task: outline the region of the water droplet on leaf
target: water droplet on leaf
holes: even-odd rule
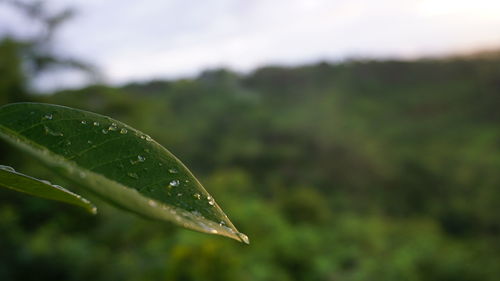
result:
[[[116,123],[112,123],[108,128],[109,131],[115,131],[119,128],[117,128],[117,124]]]
[[[57,136],[61,137],[65,135],[61,132],[57,132],[44,125],[44,129],[45,133],[46,134],[54,136]]]
[[[148,203],[151,207],[157,207],[158,205],[158,203],[157,202],[153,200],[149,200]]]
[[[132,178],[137,179],[139,179],[139,176],[135,173],[129,172],[127,175]]]
[[[214,206],[215,205],[215,201],[214,200],[211,196],[207,196],[207,198],[209,205]]]

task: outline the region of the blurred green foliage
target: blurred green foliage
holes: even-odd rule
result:
[[[356,60],[335,64],[323,63],[293,68],[265,67],[243,76],[226,70],[210,70],[193,79],[133,83],[118,87],[98,85],[46,95],[25,96],[31,100],[65,105],[105,114],[142,129],[179,156],[197,175],[238,227],[252,239],[250,246],[149,221],[99,203],[100,215],[93,217],[78,209],[0,189],[0,280],[353,280],[500,280],[500,172],[500,56],[420,60],[411,62]],[[25,83],[13,43],[5,39],[0,45],[0,102],[5,103],[15,101],[24,94]],[[56,184],[66,184],[2,142],[0,160],[36,177],[48,178]]]

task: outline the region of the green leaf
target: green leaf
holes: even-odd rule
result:
[[[72,192],[67,190],[60,186],[52,184],[47,181],[34,178],[15,171],[12,167],[0,165],[0,186],[39,197],[63,202],[80,206],[95,214],[97,210],[95,206],[88,200]]]
[[[147,135],[121,122],[102,115],[61,106],[36,103],[16,103],[0,107],[0,137],[26,151],[69,179],[112,203],[125,209],[150,218],[171,221],[187,228],[203,232],[222,235],[247,243],[248,238],[237,230],[215,201],[186,167],[171,153]]]

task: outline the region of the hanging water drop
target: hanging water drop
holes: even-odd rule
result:
[[[92,125],[96,126],[100,126],[99,122],[96,121],[92,123],[94,124]]]
[[[194,196],[197,200],[200,200],[201,199],[201,195],[199,193],[195,193]]]
[[[169,186],[171,187],[175,187],[179,186],[180,183],[179,180],[172,180],[171,182],[170,180]]]
[[[171,168],[168,170],[170,172],[168,173],[175,174],[179,172],[174,168]]]
[[[120,134],[127,134],[128,130],[126,128],[122,128],[120,131]]]
[[[240,239],[240,240],[246,244],[250,244],[248,236],[242,233],[238,232],[236,233],[237,235]]]
[[[86,125],[87,123],[87,121],[83,120],[82,119],[81,124]]]
[[[47,114],[43,116],[43,119],[50,120],[54,119],[53,118],[53,115],[51,114]]]
[[[146,159],[144,156],[140,155],[138,155],[137,158],[139,162],[144,162]]]
[[[102,129],[102,133],[104,134],[108,134],[109,131],[106,129]]]

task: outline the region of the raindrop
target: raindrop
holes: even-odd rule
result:
[[[148,203],[151,207],[158,207],[158,203],[157,202],[153,200],[149,200]]]
[[[93,142],[90,140],[87,141],[88,144],[92,144]]]
[[[152,141],[152,138],[148,135],[145,136],[146,141]]]
[[[66,140],[65,143],[66,146],[68,146],[72,144],[70,140]]]
[[[50,120],[54,119],[53,118],[53,115],[51,114],[47,114],[43,116],[43,119]]]
[[[39,180],[42,182],[49,185],[52,185],[52,183],[46,180]]]
[[[144,162],[146,159],[144,156],[138,155],[137,158],[139,162]]]
[[[246,244],[250,244],[248,236],[242,233],[238,232],[239,233],[236,233],[241,240],[242,241]]]
[[[178,193],[177,196],[180,197],[184,194],[181,193]]]
[[[116,123],[112,123],[108,128],[109,131],[116,131],[117,129],[117,124]]]
[[[51,135],[54,136],[63,136],[65,135],[61,132],[57,132],[52,130],[48,127],[44,125],[45,134]]]
[[[108,134],[109,131],[106,129],[102,129],[102,133],[104,134]]]
[[[159,161],[158,166],[162,167],[160,166],[162,166],[164,165],[160,162]]]
[[[87,121],[83,120],[82,119],[81,124],[86,125],[87,123]]]
[[[175,187],[179,186],[180,182],[179,184],[179,180],[172,180],[171,182],[170,180],[169,186],[171,187]]]
[[[137,179],[139,179],[139,176],[135,173],[129,172],[127,175],[132,178]]]
[[[201,199],[201,195],[199,193],[195,193],[194,196],[197,200],[200,200]]]
[[[128,130],[126,128],[122,128],[120,131],[121,134],[127,134]]]
[[[215,202],[213,198],[211,196],[207,196],[207,198],[209,205],[214,206]]]
[[[145,139],[145,136],[143,135],[140,136],[141,139]]]
[[[96,126],[100,126],[99,122],[96,121],[92,123],[94,124],[92,125]]]
[[[174,168],[171,168],[168,170],[170,172],[168,173],[175,174],[179,172]]]

